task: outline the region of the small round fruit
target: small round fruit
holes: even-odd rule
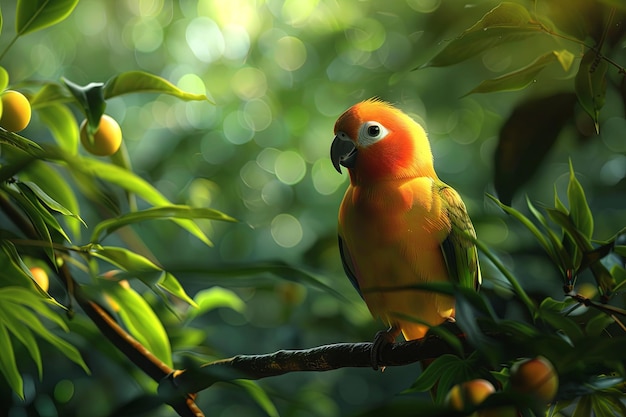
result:
[[[111,117],[105,114],[101,117],[98,128],[93,136],[93,142],[90,142],[88,133],[87,132],[87,120],[83,121],[80,126],[80,140],[85,149],[91,154],[99,156],[109,156],[115,153],[120,148],[122,140],[122,133],[119,124]]]
[[[0,95],[0,99],[2,106],[2,113],[0,117],[0,126],[10,132],[18,132],[26,128],[30,121],[31,117],[31,107],[27,98],[19,92],[11,90],[7,90]]]
[[[39,267],[33,267],[29,268],[32,275],[35,281],[39,286],[42,289],[47,292],[49,288],[49,279],[48,275],[45,270]]]
[[[495,392],[495,388],[489,381],[482,379],[475,379],[458,384],[452,387],[445,398],[445,404],[455,410],[461,411],[481,403],[491,394]]]
[[[551,402],[555,397],[558,390],[558,376],[552,364],[545,358],[540,356],[533,359],[526,359],[512,365],[510,372],[510,383],[512,390],[524,394],[533,396],[539,401],[547,403]]]

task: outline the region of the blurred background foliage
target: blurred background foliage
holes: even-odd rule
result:
[[[198,221],[215,245],[210,249],[176,225],[164,222],[139,224],[125,243],[132,250],[155,258],[178,278],[191,296],[217,285],[231,290],[244,302],[236,303],[233,296],[185,327],[150,293],[144,294],[160,316],[171,339],[175,365],[183,368],[190,358],[206,361],[224,357],[310,347],[326,343],[370,340],[382,324],[374,322],[343,273],[336,245],[336,214],[348,177],[335,172],[328,156],[335,120],[345,109],[360,100],[376,96],[396,104],[427,127],[439,176],[462,194],[480,240],[493,249],[537,300],[551,294],[562,298],[562,281],[529,232],[505,217],[497,206],[485,198],[485,192],[494,193],[494,155],[501,126],[520,102],[571,88],[575,71],[554,65],[541,72],[527,88],[519,91],[465,95],[481,82],[525,65],[547,50],[566,49],[579,59],[584,51],[579,45],[541,33],[534,42],[503,44],[456,66],[419,68],[499,2],[486,0],[471,2],[434,0],[386,1],[279,0],[260,1],[82,0],[64,23],[21,38],[2,60],[15,89],[24,81],[69,79],[80,84],[105,80],[122,71],[141,70],[162,76],[186,91],[208,95],[212,102],[183,102],[167,96],[132,96],[110,99],[106,111],[120,123],[134,171],[149,181],[174,203],[216,208],[240,220],[237,224]],[[115,416],[118,408],[134,400],[150,415],[173,416],[166,406],[150,409],[150,398],[141,396],[155,385],[109,345],[85,318],[78,315],[70,324],[70,340],[79,346],[92,373],[90,377],[56,351],[46,353],[41,383],[25,352],[22,358],[27,397],[23,402],[2,387],[0,403],[9,405],[9,416]],[[538,204],[553,202],[554,187],[564,196],[572,161],[595,217],[595,239],[608,239],[625,223],[626,157],[624,101],[618,90],[608,90],[597,136],[582,110],[575,124],[565,128],[531,180],[514,196],[512,206],[519,206],[525,195]],[[409,386],[419,373],[418,365],[379,372],[364,369],[348,369],[320,374],[294,374],[260,381],[282,416],[344,416],[384,403]],[[201,393],[197,404],[210,416],[268,415],[246,391],[224,383]],[[507,293],[492,265],[483,261],[486,291],[496,290],[501,297],[500,313],[514,317],[522,307],[516,302],[506,303]],[[280,262],[309,273],[345,296],[346,300],[298,283],[297,273]],[[15,2],[1,1],[4,24],[0,49],[11,39]],[[53,141],[36,116],[23,136]],[[622,37],[611,59],[626,64]],[[572,15],[567,22],[575,28],[585,16]],[[99,216],[84,209],[82,216],[88,223]],[[51,293],[63,299],[61,286],[53,283]],[[623,76],[612,68],[610,79],[617,84]],[[120,237],[110,236],[107,243],[119,243]],[[593,282],[586,274],[578,282]]]

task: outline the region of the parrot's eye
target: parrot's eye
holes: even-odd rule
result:
[[[364,122],[359,131],[359,144],[362,146],[368,146],[384,138],[389,133],[387,129],[381,124],[377,122],[373,121]]]

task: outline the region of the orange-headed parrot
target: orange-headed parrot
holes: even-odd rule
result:
[[[423,128],[405,113],[386,102],[374,98],[354,105],[340,116],[334,127],[335,136],[331,148],[331,158],[335,168],[341,173],[341,165],[348,169],[350,182],[339,210],[338,225],[339,248],[345,272],[366,303],[373,316],[380,318],[391,327],[385,332],[379,332],[374,343],[391,342],[402,332],[406,341],[423,337],[429,328],[455,316],[454,298],[444,294],[407,288],[419,284],[433,282],[453,282],[465,287],[478,289],[481,280],[476,247],[467,235],[476,236],[465,206],[458,193],[439,179],[434,169],[433,158],[428,138]],[[373,350],[372,357],[375,368],[378,353]],[[392,291],[395,286],[405,290]]]

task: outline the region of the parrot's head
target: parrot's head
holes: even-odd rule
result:
[[[334,128],[335,135],[331,148],[331,160],[336,170],[341,173],[341,166],[348,168],[352,182],[375,181],[383,179],[397,179],[421,176],[436,178],[430,146],[424,129],[410,117],[387,102],[376,99],[370,99],[352,106],[338,118]]]

